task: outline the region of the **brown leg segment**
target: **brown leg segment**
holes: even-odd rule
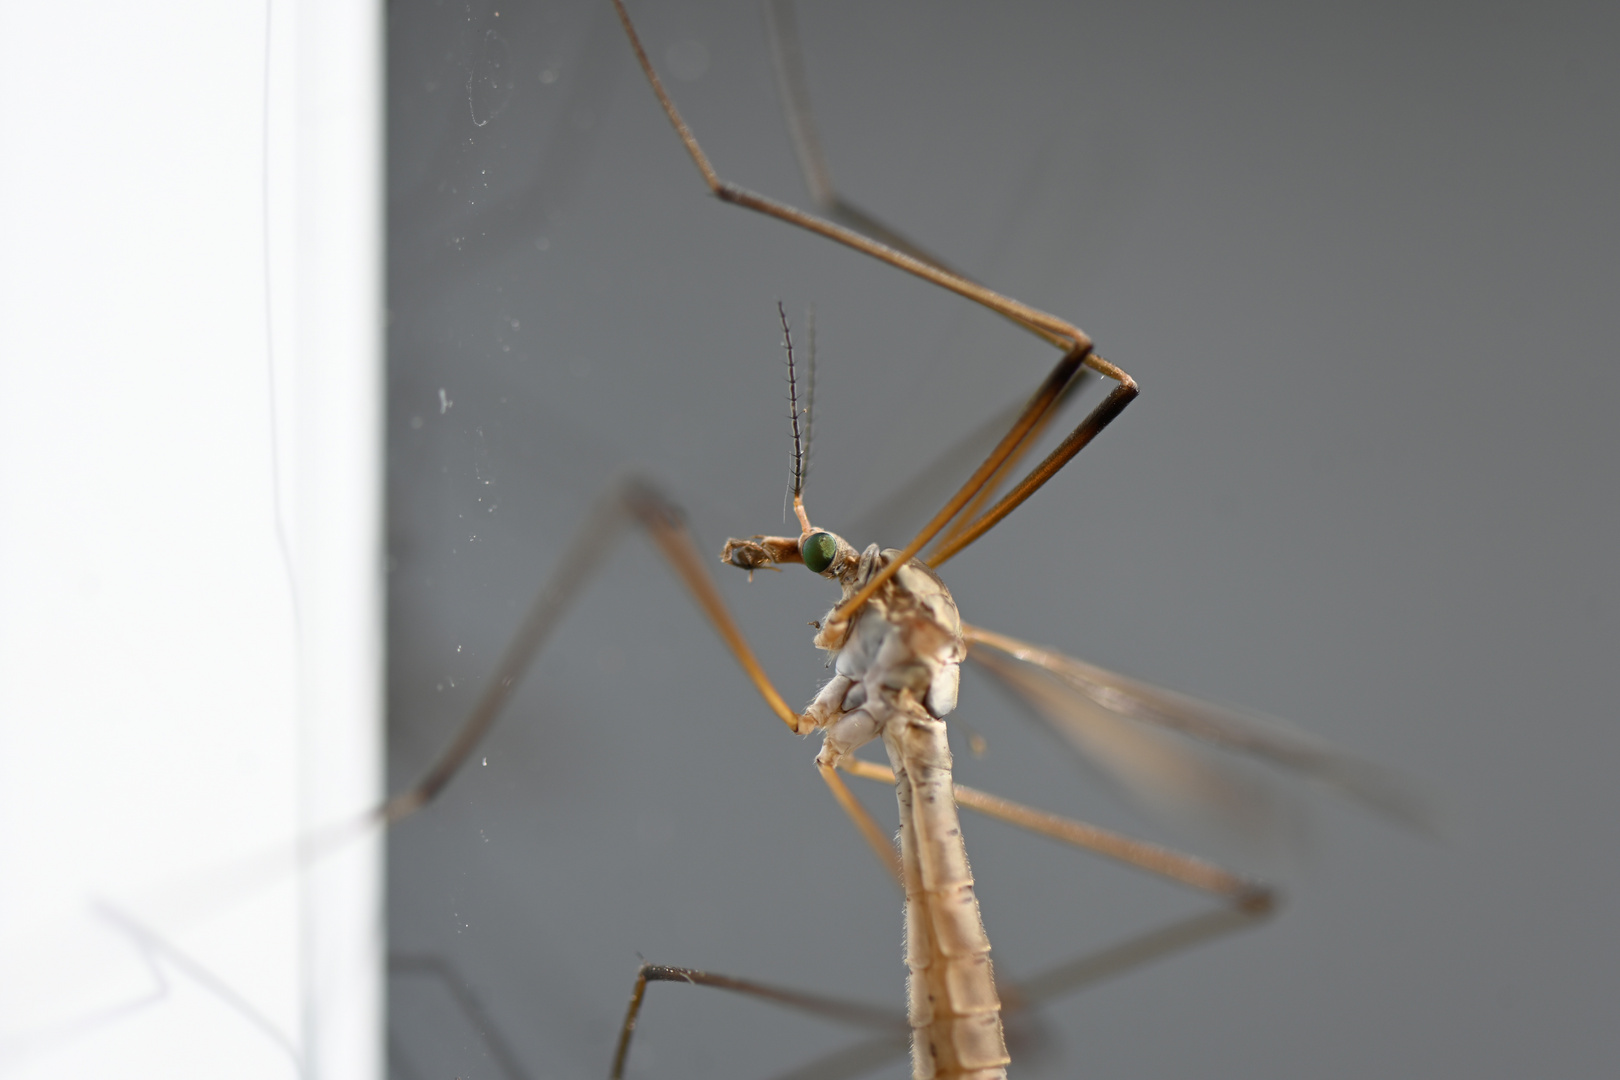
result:
[[[644,963],[638,972],[609,1075],[615,1080],[622,1078],[630,1046],[649,984],[655,982],[673,982],[712,987],[763,999],[792,1009],[853,1026],[891,1033],[902,1045],[909,1028],[903,1016],[895,1011],[787,989],[753,981],[691,969]]]
[[[371,817],[385,825],[395,824],[425,806],[446,787],[494,724],[545,641],[594,572],[599,570],[620,530],[632,522],[641,526],[671,565],[774,714],[792,730],[800,730],[801,715],[789,707],[771,682],[728,610],[684,524],[679,509],[647,481],[632,478],[619,483],[597,503],[548,580],[488,680],[487,686],[447,748],[418,782],[389,798]],[[836,799],[896,881],[898,868],[892,844],[835,773],[823,769],[824,776]]]
[[[929,542],[973,499],[1024,441],[1029,432],[1055,406],[1082,363],[1102,359],[1091,354],[1089,342],[1072,350],[1058,363],[1009,432],[961,488],[902,551],[829,617],[829,623],[848,619],[878,589]],[[944,547],[943,558],[947,558],[973,541],[1028,498],[1124,409],[1138,392],[1135,383],[1112,365],[1107,366],[1123,380],[1081,423],[1055,452],[983,517]]]
[[[1070,382],[1064,392],[1043,417],[1033,426],[1013,451],[960,513],[948,529],[939,537],[936,547],[923,558],[931,566],[939,565],[941,551],[972,524],[982,513],[985,506],[1001,488],[1010,474],[1015,470],[1056,419],[1064,399],[1072,395],[1085,381],[1085,371],[1080,371]]]
[[[1074,430],[1071,434],[989,511],[952,535],[933,555],[932,564],[937,567],[973,542],[1008,515],[1059,471],[1134,399],[1138,391],[1134,383],[1118,385]]]
[[[1048,412],[1083,364],[1120,383],[1117,389],[1089,415],[1063,445],[992,510],[952,542],[948,555],[966,546],[1027,498],[1113,419],[1136,394],[1136,384],[1124,371],[1093,353],[1091,338],[1073,324],[999,293],[950,270],[928,256],[908,253],[851,229],[752,192],[721,179],[669,97],[648,58],[622,1],[612,1],[639,63],[662,108],[710,190],[723,201],[743,206],[835,241],[965,297],[1017,323],[1066,353],[1008,433],[959,491],[889,565],[838,607],[830,621],[846,621],[895,573],[946,527],[996,474]],[[824,174],[811,180],[812,188],[831,186]]]
[[[1132,938],[1120,944],[1060,965],[1024,980],[1005,990],[1006,1010],[1029,1008],[1113,977],[1236,931],[1255,926],[1268,912],[1223,907],[1197,914]]]
[[[441,986],[457,1010],[482,1040],[490,1055],[507,1080],[531,1080],[531,1076],[510,1041],[501,1030],[475,990],[451,962],[444,957],[432,954],[407,954],[391,953],[387,960],[389,978],[420,977],[433,981]]]
[[[956,784],[955,791],[957,804],[1042,835],[1110,858],[1204,892],[1219,896],[1241,911],[1256,915],[1268,912],[1275,904],[1275,892],[1265,885],[1224,870],[1204,860],[1077,821],[1041,811],[971,788]],[[895,782],[893,771],[888,767],[850,758],[842,766],[853,775],[890,784]]]
[[[613,1080],[621,1080],[649,982],[667,981],[709,986],[762,998],[802,1012],[881,1033],[875,1037],[831,1053],[778,1076],[778,1080],[825,1080],[865,1075],[872,1069],[906,1055],[909,1027],[900,1012],[790,990],[763,983],[682,968],[646,964],[638,972],[610,1074]],[[1243,910],[1223,907],[1176,921],[1104,949],[1064,963],[1013,984],[1002,984],[1003,1013],[1012,1015],[1254,924],[1257,916]]]
[[[898,251],[959,277],[967,277],[919,244],[844,199],[833,184],[811,110],[793,6],[789,0],[771,0],[764,7],[766,34],[777,76],[787,130],[793,145],[811,202],[822,215]]]
[[[818,770],[840,806],[852,820],[872,850],[897,884],[904,888],[900,864],[893,842],[877,822],[855,798],[834,767],[818,764]]]
[[[647,482],[632,478],[618,484],[597,503],[532,606],[488,680],[487,686],[452,741],[419,782],[388,799],[375,813],[376,820],[392,825],[417,811],[442,791],[494,724],[544,642],[588,580],[601,565],[623,525],[639,523],[672,566],[776,716],[796,731],[800,716],[786,704],[762,668],[727,609],[685,527],[678,508]]]

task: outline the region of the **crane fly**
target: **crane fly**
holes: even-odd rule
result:
[[[817,771],[864,838],[905,889],[908,1018],[915,1076],[1000,1076],[1010,1061],[1001,1019],[1002,1001],[1030,1005],[1059,990],[1059,977],[997,986],[955,809],[958,803],[1067,843],[1090,848],[1226,900],[1220,916],[1170,935],[1169,948],[1269,911],[1273,895],[1264,886],[1204,862],[953,784],[944,722],[954,706],[960,662],[972,658],[1029,700],[1056,728],[1091,750],[1112,745],[1121,761],[1142,760],[1136,749],[1118,749],[1133,724],[1169,727],[1196,739],[1249,752],[1325,780],[1385,809],[1405,810],[1380,774],[1291,731],[1170,693],[963,621],[937,569],[975,542],[1043,486],[1122,412],[1138,393],[1134,379],[1101,355],[1079,327],[982,285],[840,199],[820,169],[807,111],[789,108],[818,216],[723,181],[668,96],[620,0],[615,10],[654,95],[710,191],[720,199],[815,233],[977,303],[1053,346],[1059,358],[971,475],[903,548],[860,547],[811,521],[804,498],[809,409],[798,404],[798,374],[790,376],[795,453],[790,495],[799,533],[729,540],[720,556],[729,566],[753,572],[798,563],[838,584],[842,595],[817,625],[815,644],[827,653],[835,674],[805,711],[792,709],[768,676],[719,593],[675,503],[651,482],[633,478],[615,484],[588,515],[449,746],[418,783],[390,799],[378,815],[389,824],[411,815],[442,791],[483,741],[542,645],[605,559],[612,539],[631,525],[646,533],[778,720],[797,734],[823,733]],[[839,1006],[724,976],[648,964],[639,975],[613,1069],[622,1074],[648,982],[673,980],[735,988],[832,1015]],[[1012,480],[1083,379],[1108,381],[1113,387],[1037,465]],[[895,784],[900,811],[899,850],[848,790],[841,773]],[[784,89],[791,102],[802,79],[788,35],[773,33]],[[853,755],[868,741],[882,741],[890,759],[887,769]],[[1082,715],[1101,713],[1115,726],[1104,735]]]

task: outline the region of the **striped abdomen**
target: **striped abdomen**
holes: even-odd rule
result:
[[[945,724],[914,703],[885,726],[883,740],[897,779],[902,867],[906,897],[906,960],[908,967],[908,1013],[913,1032],[913,1075],[916,1080],[935,1078],[1005,1079],[1008,1058],[1000,1018],[1000,1006],[989,957],[990,946],[981,918],[955,806]]]

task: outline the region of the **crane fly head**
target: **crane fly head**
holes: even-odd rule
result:
[[[839,551],[839,539],[833,534],[823,531],[815,531],[802,534],[799,543],[799,550],[805,566],[814,572],[820,574],[827,572],[834,562]]]
[[[799,538],[798,545],[801,560],[808,569],[828,579],[840,580],[858,561],[859,553],[844,539],[828,531],[810,528]]]
[[[721,555],[722,561],[750,572],[763,569],[778,570],[783,563],[801,563],[814,572],[829,579],[841,581],[859,562],[859,554],[851,545],[836,534],[814,527],[802,513],[802,503],[795,502],[801,513],[802,532],[798,537],[756,535],[746,540],[733,538],[727,541]]]

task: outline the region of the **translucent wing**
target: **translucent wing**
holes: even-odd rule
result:
[[[1019,693],[1067,741],[1156,804],[1206,804],[1239,823],[1264,811],[1233,777],[1179,743],[1162,737],[1167,731],[1274,765],[1323,783],[1367,807],[1406,826],[1432,830],[1432,812],[1407,784],[1386,769],[1331,748],[1316,738],[1280,720],[1209,704],[1007,636],[964,624],[963,630],[970,646],[969,656]]]

